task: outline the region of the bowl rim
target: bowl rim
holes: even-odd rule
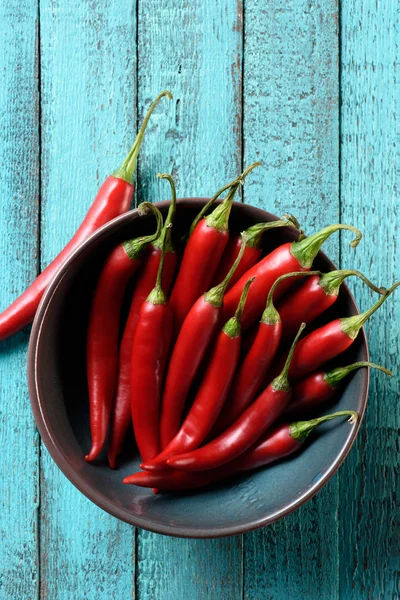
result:
[[[28,385],[32,410],[40,435],[57,466],[74,486],[92,502],[109,514],[131,525],[156,533],[181,538],[195,538],[199,539],[218,538],[243,534],[271,524],[286,516],[302,506],[326,485],[343,463],[353,445],[363,420],[367,405],[370,379],[370,367],[364,371],[364,389],[361,395],[361,407],[358,420],[351,429],[337,457],[325,471],[322,476],[303,493],[283,508],[265,517],[259,518],[242,525],[223,526],[199,530],[186,526],[176,526],[149,523],[147,519],[133,515],[129,511],[117,507],[111,502],[104,500],[104,496],[86,482],[85,478],[74,469],[52,434],[47,422],[37,383],[38,353],[43,323],[52,300],[62,281],[79,257],[106,232],[111,229],[117,229],[120,224],[132,218],[132,214],[137,214],[137,208],[133,208],[103,225],[74,249],[58,270],[44,293],[34,318],[29,342],[27,367],[28,373]],[[279,218],[260,207],[234,202],[235,206],[244,206],[262,214],[266,220],[275,220]],[[178,198],[177,203],[204,204],[209,198],[198,197]],[[366,354],[366,360],[369,361],[369,348],[364,328],[362,328],[361,335]],[[359,309],[351,291],[344,281],[345,289],[359,314]],[[159,209],[167,208],[171,201],[154,202]],[[336,268],[335,264],[320,250],[320,254],[326,260],[331,268]]]

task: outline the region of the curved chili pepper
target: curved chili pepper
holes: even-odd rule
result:
[[[118,245],[111,253],[107,259],[99,277],[93,297],[92,305],[90,309],[86,351],[87,371],[90,411],[90,425],[92,441],[92,446],[89,454],[85,456],[85,460],[90,462],[98,456],[104,445],[109,425],[117,375],[118,337],[120,325],[120,315],[123,299],[129,280],[141,264],[143,251],[146,245],[154,241],[160,234],[162,223],[162,217],[159,211],[150,203],[142,203],[138,209],[139,214],[145,214],[149,208],[157,218],[157,230],[155,234],[130,240]]]
[[[149,295],[155,284],[162,253],[162,248],[165,241],[164,262],[162,277],[162,288],[167,295],[171,287],[177,264],[177,254],[173,246],[170,226],[174,220],[176,209],[176,191],[172,176],[165,174],[158,174],[159,178],[168,179],[171,186],[172,194],[172,199],[165,222],[164,226],[160,235],[150,246],[144,263],[138,275],[134,290],[129,313],[125,327],[119,351],[118,374],[112,421],[108,449],[108,458],[111,468],[115,468],[116,458],[121,451],[127,432],[132,421],[131,415],[130,382],[131,361],[133,340],[139,318],[140,309],[143,303]]]
[[[211,285],[213,277],[229,238],[228,224],[233,200],[237,190],[247,176],[259,163],[255,163],[250,166],[235,180],[229,185],[230,191],[222,203],[209,215],[198,221],[191,233],[185,248],[179,272],[173,288],[170,301],[174,320],[174,337],[175,339],[186,316],[196,301]],[[215,199],[222,193],[221,189],[214,197]],[[232,312],[232,316],[238,303]]]
[[[292,339],[294,334],[298,329],[300,323],[304,321],[308,325],[334,304],[338,297],[341,285],[347,277],[354,276],[359,278],[369,287],[374,291],[381,294],[386,292],[386,288],[379,288],[376,286],[360,272],[355,270],[338,270],[323,274],[317,274],[305,282],[297,289],[293,291],[290,295],[286,295],[278,305],[277,309],[280,315],[283,325],[282,337],[281,344],[284,345],[288,340]]]
[[[260,388],[266,376],[278,349],[281,337],[282,323],[280,316],[273,303],[274,292],[281,282],[292,277],[314,277],[317,271],[289,273],[278,278],[271,288],[268,297],[265,309],[261,318],[256,336],[252,345],[245,357],[236,375],[229,393],[229,401],[225,403],[213,431],[214,437],[227,429],[243,412],[251,402]]]
[[[289,371],[289,376],[293,382],[305,377],[317,369],[322,365],[340,354],[349,348],[353,343],[362,327],[369,318],[386,300],[400,284],[400,282],[394,285],[368,310],[363,313],[349,317],[334,320],[310,333],[300,341],[293,356]],[[272,366],[272,374],[280,369],[280,365],[285,361],[285,354],[278,359],[276,366]]]
[[[174,468],[192,471],[201,471],[216,468],[225,464],[239,456],[255,443],[280,415],[286,407],[291,397],[291,388],[288,376],[288,372],[292,356],[299,337],[305,326],[303,323],[295,339],[284,367],[281,373],[257,398],[245,411],[226,431],[210,442],[196,450],[174,455],[167,459],[167,465]],[[154,469],[152,463],[142,466],[147,470]]]
[[[162,288],[162,273],[164,261],[164,248],[163,249],[155,286],[141,308],[139,318],[134,336],[131,360],[131,401],[132,419],[137,446],[143,460],[151,460],[160,452],[159,431],[159,413],[163,376],[171,342],[172,324],[172,313],[165,293]],[[166,235],[164,241],[164,247],[166,243]]]
[[[322,245],[328,237],[338,230],[345,229],[355,232],[356,237],[351,243],[351,247],[356,247],[363,236],[358,229],[348,225],[336,224],[327,227],[309,237],[296,242],[282,244],[245,273],[226,295],[224,305],[223,317],[225,321],[233,314],[244,285],[249,278],[256,277],[255,282],[250,291],[249,297],[243,317],[243,330],[247,329],[262,313],[270,288],[279,276],[290,272],[301,271],[309,271],[316,256]],[[285,293],[294,282],[286,281],[277,291],[277,299]]]
[[[159,472],[142,471],[131,475],[122,480],[126,484],[133,484],[141,487],[156,488],[162,491],[182,491],[204,487],[230,477],[248,472],[275,462],[298,451],[308,437],[317,426],[336,418],[344,416],[350,416],[349,423],[354,424],[358,418],[358,414],[353,411],[341,411],[308,421],[303,421],[281,424],[272,430],[267,432],[262,440],[256,443],[254,447],[235,460],[221,467],[202,472],[192,472],[180,470],[166,470]]]
[[[249,280],[245,286],[234,317],[227,322],[222,329],[216,341],[215,346],[198,391],[187,416],[178,432],[168,445],[153,461],[147,462],[143,468],[154,469],[165,467],[166,459],[173,455],[193,450],[201,444],[207,436],[219,414],[225,400],[239,359],[241,338],[241,329],[240,322],[249,288],[254,280]]]
[[[353,371],[362,367],[368,367],[377,369],[392,377],[392,372],[381,366],[371,362],[361,361],[343,367],[339,367],[328,371],[321,370],[313,373],[304,379],[299,381],[293,386],[292,400],[286,409],[285,413],[285,417],[289,415],[290,418],[302,416],[309,413],[315,409],[319,409],[325,405],[335,394],[343,379],[349,375]]]
[[[96,230],[107,222],[129,210],[134,190],[133,180],[139,151],[144,137],[145,130],[152,112],[161,98],[165,96],[172,98],[170,91],[164,91],[152,103],[147,113],[130,152],[121,166],[113,175],[109,176],[100,188],[82,223],[72,238],[60,253],[22,294],[5,310],[0,315],[0,341],[14,334],[32,322],[41,299],[45,290],[57,271],[74,249],[92,234]]]
[[[227,291],[240,279],[243,274],[260,260],[262,255],[262,238],[264,233],[271,229],[285,226],[299,228],[299,222],[291,215],[285,215],[279,220],[268,222],[258,223],[250,227],[246,231],[247,239],[245,251],[238,267],[227,288]],[[237,257],[241,246],[241,237],[236,234],[231,234],[227,245],[214,277],[213,283],[216,284],[224,278],[230,269]]]
[[[245,249],[245,236],[243,236],[242,248],[233,266],[223,281],[200,297],[190,310],[183,323],[171,355],[162,400],[160,427],[161,448],[164,449],[171,441],[179,430],[182,414],[189,390],[199,367],[211,342],[217,333],[222,311],[224,294],[230,279],[234,273]]]

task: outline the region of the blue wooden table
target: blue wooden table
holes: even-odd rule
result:
[[[208,195],[247,164],[260,158],[265,166],[250,176],[243,199],[273,212],[293,211],[310,232],[333,221],[351,222],[363,230],[366,238],[355,253],[348,247],[348,235],[330,240],[328,251],[337,264],[359,268],[381,285],[400,279],[397,239],[400,222],[399,6],[397,0],[346,0],[338,7],[337,0],[137,0],[9,0],[0,5],[0,307],[8,305],[65,244],[82,219],[99,185],[125,154],[150,100],[164,87],[173,90],[174,102],[163,101],[155,113],[140,157],[137,201],[162,199],[166,188],[154,178],[158,171],[173,173],[180,196]],[[373,374],[368,411],[355,447],[338,473],[313,501],[275,525],[240,537],[205,541],[172,539],[133,528],[107,515],[81,495],[58,470],[39,438],[31,412],[26,381],[26,357],[29,332],[25,331],[0,346],[0,599],[103,600],[136,598],[140,600],[247,599],[251,600],[399,598],[399,429],[400,422],[399,379]],[[382,307],[368,327],[372,360],[399,370],[399,295]],[[370,306],[372,295],[352,280],[351,285],[362,308]]]

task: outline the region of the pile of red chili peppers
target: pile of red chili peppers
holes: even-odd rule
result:
[[[271,222],[254,223],[240,234],[230,229],[230,215],[235,197],[249,175],[260,163],[253,163],[238,177],[221,187],[197,215],[187,231],[174,231],[175,217],[179,212],[174,181],[170,175],[158,175],[169,182],[172,198],[168,211],[162,216],[156,205],[145,202],[138,207],[138,215],[153,214],[156,226],[153,234],[128,240],[113,249],[102,268],[94,293],[88,323],[86,358],[92,444],[85,461],[103,460],[107,449],[109,466],[115,469],[120,453],[132,454],[135,439],[142,460],[141,471],[125,478],[123,482],[149,488],[156,492],[201,488],[261,467],[300,450],[316,426],[335,418],[346,417],[353,424],[359,415],[350,409],[317,416],[334,402],[347,377],[360,368],[373,367],[391,376],[389,370],[368,361],[341,365],[341,354],[353,344],[365,322],[384,303],[400,282],[387,289],[376,286],[357,270],[339,270],[323,273],[311,268],[324,242],[338,230],[350,230],[355,236],[351,244],[355,248],[363,235],[353,226],[334,223],[307,237],[298,230],[299,224],[291,214]],[[132,197],[134,173],[146,126],[160,98],[173,96],[165,90],[151,104],[131,150],[121,167],[105,181],[74,238],[36,280],[0,317],[0,341],[31,322],[45,289],[70,252],[100,226],[129,209]],[[356,277],[380,296],[365,313],[331,320],[323,316],[338,299],[344,279]],[[290,228],[297,233],[297,241],[275,244],[272,229]],[[122,317],[122,308],[127,299],[130,305],[127,318]],[[264,246],[276,248],[265,253]]]

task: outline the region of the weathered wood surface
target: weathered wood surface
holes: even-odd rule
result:
[[[355,265],[383,285],[400,278],[396,237],[399,226],[398,109],[399,22],[397,2],[385,0],[378,5],[367,2],[342,3],[340,13],[335,0],[276,2],[195,0],[191,2],[141,0],[137,3],[48,0],[27,3],[23,0],[0,7],[0,235],[2,251],[0,258],[1,306],[5,306],[61,248],[79,224],[100,182],[118,165],[151,98],[164,87],[173,90],[174,102],[160,105],[149,128],[139,165],[139,200],[165,199],[169,188],[154,177],[159,170],[175,174],[179,195],[207,195],[248,163],[261,158],[265,166],[249,177],[244,199],[278,214],[289,209],[305,224],[307,232],[332,221],[353,222],[366,233],[362,248],[351,256],[346,237],[332,239],[327,248],[334,261]],[[131,598],[151,600],[218,599],[390,599],[399,596],[399,535],[398,474],[399,383],[373,374],[367,419],[355,447],[338,474],[312,502],[276,525],[254,533],[223,540],[177,540],[134,529],[105,514],[76,491],[56,467],[42,444],[40,450],[28,400],[25,371],[27,332],[0,346],[0,440],[1,444],[0,597],[7,600],[41,598],[48,600]],[[374,317],[370,327],[372,359],[399,371],[399,300],[397,295]],[[358,285],[356,298],[364,309],[372,296]]]
[[[37,8],[28,0],[13,0],[0,5],[0,262],[0,306],[5,308],[36,276],[38,259],[38,205],[39,189],[38,178],[39,156],[38,70],[37,53]],[[38,547],[39,499],[38,473],[39,461],[39,441],[30,407],[26,379],[26,364],[28,332],[23,332],[1,344],[0,355],[0,599],[35,598],[39,579],[37,552]]]
[[[399,173],[399,63],[400,51],[399,4],[392,0],[376,3],[342,4],[341,76],[341,218],[345,221],[357,221],[365,234],[362,252],[356,252],[355,264],[373,280],[386,285],[400,280],[399,251],[398,237],[400,228]],[[367,327],[372,360],[392,368],[395,374],[391,380],[372,372],[368,411],[355,447],[340,471],[340,547],[340,583],[341,597],[351,600],[362,598],[398,598],[400,594],[399,568],[400,564],[399,444],[400,414],[399,396],[400,352],[400,290],[371,319]],[[368,309],[372,297],[357,285],[357,295],[362,309]],[[343,244],[342,252],[343,262],[349,261],[349,247]]]

